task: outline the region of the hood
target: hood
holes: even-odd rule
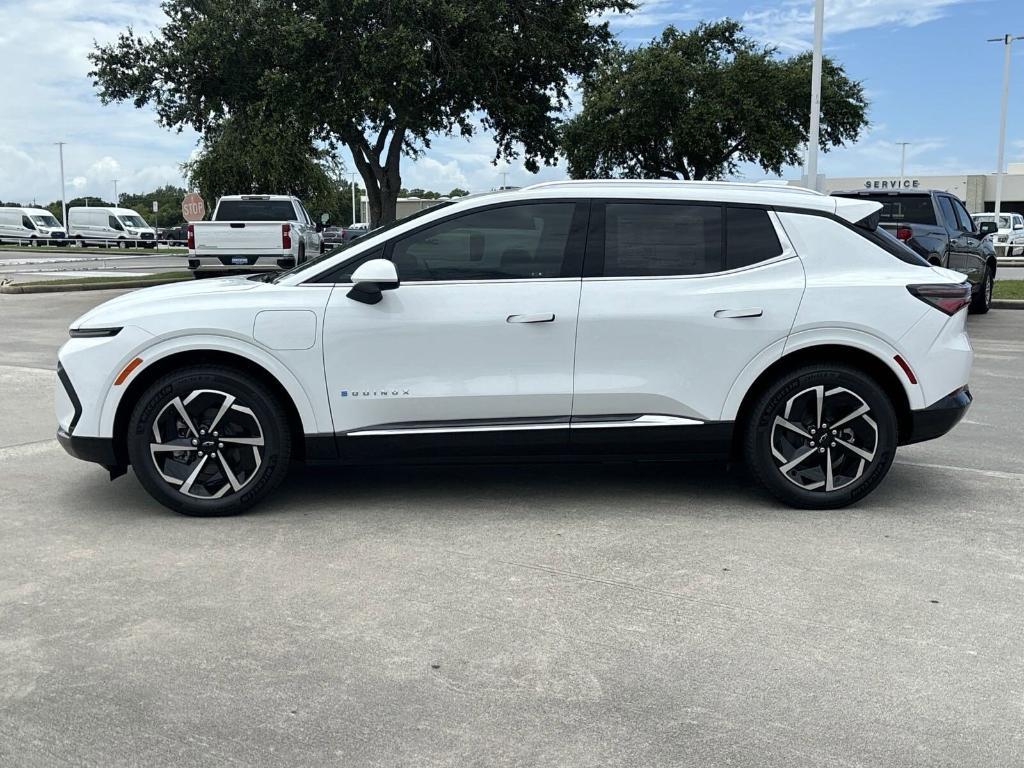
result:
[[[101,327],[111,323],[111,317],[123,318],[134,315],[145,315],[145,307],[153,307],[171,302],[181,302],[193,297],[231,292],[254,290],[264,284],[241,277],[226,277],[209,279],[185,281],[135,290],[109,300],[87,312],[72,323],[70,328]]]

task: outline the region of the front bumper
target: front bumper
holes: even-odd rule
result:
[[[948,395],[927,408],[911,411],[909,432],[902,436],[900,443],[904,445],[930,440],[944,435],[955,427],[966,413],[973,401],[969,388],[966,386]]]
[[[56,435],[59,442],[66,452],[73,457],[81,460],[100,464],[109,470],[113,471],[123,464],[117,455],[112,438],[90,437],[73,436],[63,429],[59,428]]]

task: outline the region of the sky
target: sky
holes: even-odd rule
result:
[[[820,156],[819,171],[831,177],[899,174],[900,142],[907,142],[907,175],[992,172],[995,168],[1003,46],[985,40],[1006,33],[1024,35],[1024,0],[826,0],[825,53],[845,65],[848,75],[863,82],[870,104],[870,127],[856,144]],[[139,32],[156,28],[163,17],[155,0],[0,0],[0,200],[45,203],[60,197],[57,141],[64,141],[64,166],[68,198],[84,194],[113,198],[114,178],[119,192],[141,193],[166,183],[183,184],[180,166],[194,151],[199,137],[190,131],[176,132],[158,126],[152,111],[127,104],[101,105],[89,80],[87,55],[95,42],[107,43],[129,24]],[[788,55],[811,47],[813,0],[641,0],[639,9],[627,15],[610,17],[612,28],[627,46],[643,45],[669,24],[682,28],[728,16],[743,21],[748,34]],[[403,161],[403,186],[448,192],[453,186],[480,192],[504,183],[516,185],[566,177],[564,163],[532,175],[519,164],[493,166],[494,143],[486,133],[467,139],[438,137],[420,161]],[[1024,162],[1024,39],[1013,50],[1007,145],[1007,161]],[[765,178],[760,168],[743,166],[740,177]],[[784,176],[798,178],[800,169],[788,169]],[[344,153],[341,160],[351,169],[351,159]]]

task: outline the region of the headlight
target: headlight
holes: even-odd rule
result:
[[[71,338],[88,338],[111,337],[115,336],[123,329],[120,327],[109,327],[107,328],[91,328],[87,329],[79,328],[73,328],[68,331]]]

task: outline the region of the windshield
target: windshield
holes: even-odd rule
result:
[[[57,219],[51,215],[34,215],[29,217],[33,223],[46,227],[59,227],[60,225]]]
[[[236,221],[257,222],[264,221],[273,222],[298,220],[292,202],[288,200],[266,200],[256,199],[250,200],[243,199],[239,200],[222,200],[215,213],[213,221]]]
[[[974,215],[973,217],[976,223],[987,222],[992,222],[996,219],[993,213],[988,215]],[[1008,229],[1011,227],[1010,218],[1007,216],[1000,216],[998,227],[1000,229]]]
[[[385,234],[394,228],[419,218],[428,213],[436,211],[452,204],[452,201],[446,201],[431,207],[423,209],[409,216],[373,230],[361,237],[334,248],[320,256],[279,274],[271,282],[277,283],[283,277],[303,272],[317,266],[325,260],[355,246],[362,248],[366,244],[377,241],[380,236]]]
[[[138,215],[122,215],[117,218],[126,226],[138,228],[148,226],[144,219]]]

